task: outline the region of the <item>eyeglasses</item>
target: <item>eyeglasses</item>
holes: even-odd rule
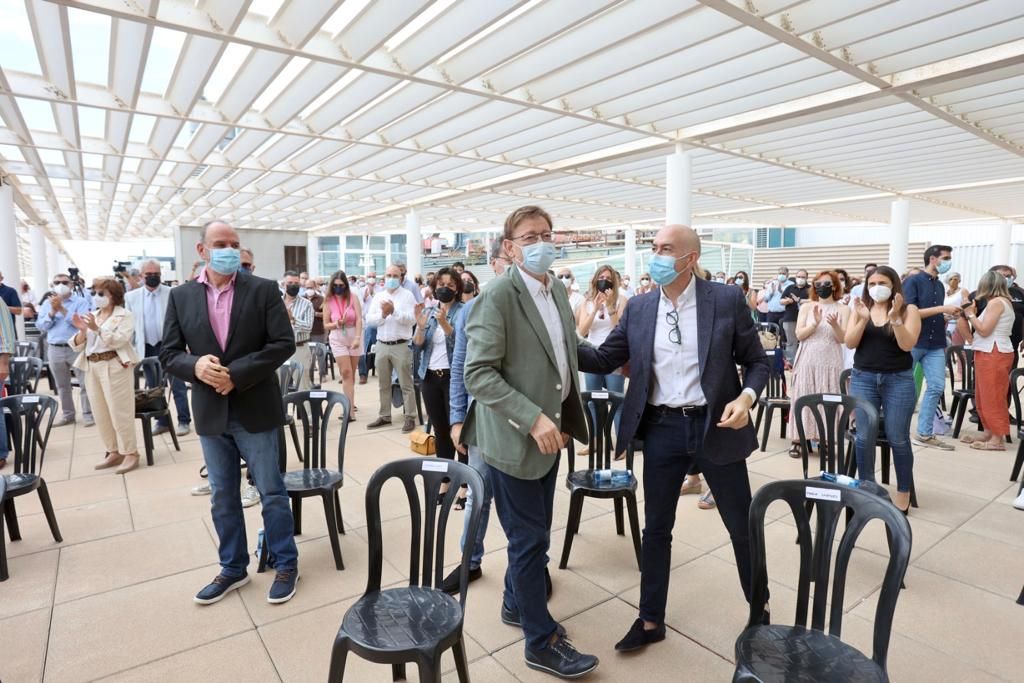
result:
[[[678,311],[674,310],[666,311],[666,321],[670,327],[668,335],[670,342],[681,346],[681,331],[678,324],[679,320]]]
[[[512,237],[511,241],[521,242],[526,245],[531,245],[541,241],[548,243],[554,242],[554,235],[552,231],[548,231],[540,234],[530,233],[516,237]]]

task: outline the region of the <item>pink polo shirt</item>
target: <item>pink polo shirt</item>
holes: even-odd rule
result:
[[[226,350],[234,292],[234,287],[236,275],[232,275],[229,281],[221,289],[217,289],[207,278],[207,269],[203,268],[195,280],[205,285],[206,291],[210,325],[222,351]]]

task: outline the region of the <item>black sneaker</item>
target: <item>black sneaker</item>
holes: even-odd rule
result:
[[[505,624],[519,628],[521,628],[521,622],[518,610],[507,607],[503,602],[501,607],[500,614],[501,621]],[[561,637],[565,637],[567,632],[562,624],[556,622],[556,633]]]
[[[545,672],[564,679],[574,679],[584,676],[597,668],[599,661],[596,656],[580,653],[564,635],[557,635],[554,640],[541,650],[525,649],[525,663],[530,668]]]
[[[274,581],[268,593],[267,602],[273,604],[280,604],[288,601],[295,595],[297,583],[299,576],[297,569],[292,569],[288,570],[277,570]]]
[[[644,627],[644,620],[637,618],[627,633],[615,646],[615,650],[621,652],[630,652],[643,648],[650,644],[662,641],[666,638],[666,629],[664,623],[652,630],[646,630]]]
[[[194,596],[194,602],[203,605],[209,605],[220,601],[231,591],[235,590],[245,585],[249,582],[249,578],[247,574],[239,577],[230,577],[220,573],[214,580]]]
[[[441,590],[449,594],[458,594],[460,589],[459,580],[459,574],[461,567],[456,567],[449,575],[444,578],[441,586]],[[469,569],[469,576],[468,580],[470,583],[482,577],[482,571],[480,567]]]

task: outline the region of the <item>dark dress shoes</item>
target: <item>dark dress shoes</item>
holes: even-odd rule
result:
[[[627,633],[615,646],[615,650],[622,652],[628,652],[640,649],[650,644],[662,641],[666,636],[666,628],[663,623],[651,630],[644,629],[644,620],[637,618]]]
[[[530,668],[548,673],[557,677],[565,679],[574,679],[582,677],[597,668],[599,661],[596,656],[580,653],[564,635],[556,635],[548,645],[539,650],[534,650],[527,647],[525,653],[526,665]]]

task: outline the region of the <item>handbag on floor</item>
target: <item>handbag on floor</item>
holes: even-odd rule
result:
[[[434,436],[418,429],[413,431],[409,434],[411,451],[421,455],[436,455],[436,441]]]

